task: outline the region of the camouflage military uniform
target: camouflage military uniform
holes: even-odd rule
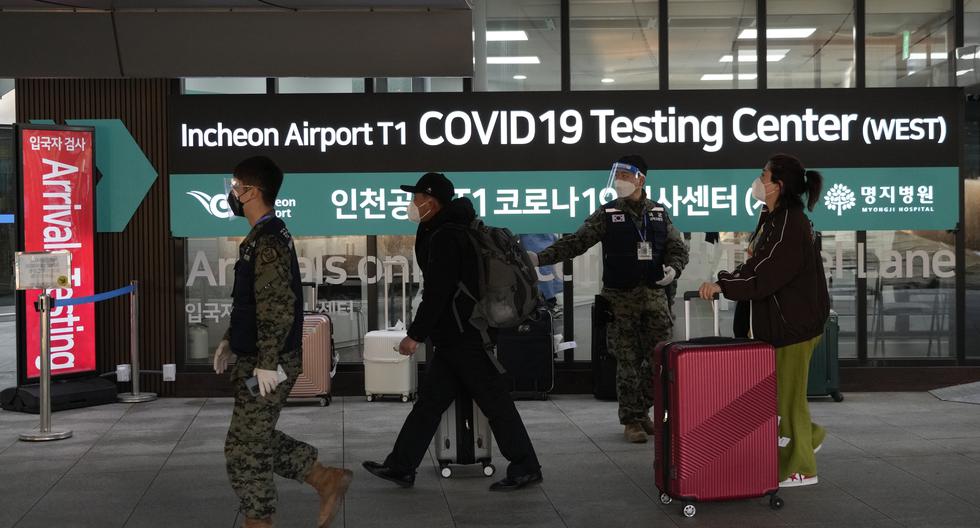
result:
[[[255,258],[255,294],[257,333],[257,356],[240,355],[231,373],[235,394],[234,410],[225,445],[227,469],[231,485],[240,499],[242,511],[249,517],[265,518],[275,513],[277,494],[272,474],[303,482],[317,460],[317,449],[274,429],[282,408],[302,368],[302,350],[283,351],[293,323],[295,294],[291,288],[291,251],[280,239],[259,232],[260,221],[241,244],[241,258]],[[273,392],[265,397],[253,396],[245,385],[245,380],[253,375],[254,369],[276,370],[280,364],[288,377]]]
[[[628,290],[603,288],[602,295],[609,300],[614,316],[607,333],[609,350],[617,360],[617,389],[620,422],[625,425],[646,421],[652,406],[652,389],[653,375],[651,365],[652,353],[657,343],[671,338],[672,323],[665,291],[642,285]],[[644,196],[638,201],[619,199],[604,206],[591,215],[575,234],[564,237],[537,256],[541,265],[552,264],[578,256],[602,240],[606,234],[605,207],[614,207],[627,212],[638,229],[643,228],[642,214],[644,210],[660,206]],[[673,267],[680,275],[688,261],[688,250],[679,231],[670,223],[666,245],[664,264]]]

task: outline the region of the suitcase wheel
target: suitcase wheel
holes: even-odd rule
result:
[[[693,518],[696,513],[696,507],[692,504],[689,503],[684,506],[683,511],[684,516],[688,518]]]
[[[672,502],[672,498],[666,493],[661,493],[660,496],[660,502],[664,505],[668,505]]]
[[[368,394],[366,395],[366,399],[369,403],[370,402],[374,401],[374,395],[372,394]]]
[[[451,467],[447,466],[443,466],[440,470],[440,474],[442,478],[448,479],[452,477],[452,472],[453,474]]]
[[[329,406],[332,400],[332,397],[328,395],[329,396],[324,396],[319,399],[319,402],[321,407],[325,407]]]
[[[831,394],[832,399],[836,402],[840,402],[844,400],[844,398],[841,392],[837,391]]]
[[[401,399],[402,402],[408,402],[410,399],[410,395],[406,394],[402,394]]]
[[[772,495],[770,498],[770,507],[774,510],[778,510],[782,508],[784,504],[784,501],[776,495]]]
[[[483,468],[483,472],[486,477],[490,477],[494,475],[495,471],[495,466],[492,464],[486,464]]]

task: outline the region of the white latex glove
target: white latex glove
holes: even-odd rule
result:
[[[662,286],[666,286],[673,282],[676,278],[677,273],[675,269],[670,266],[664,265],[664,276],[661,280],[656,282],[657,285]]]
[[[527,251],[528,256],[532,264],[536,267],[540,266],[537,253],[536,253],[532,251]]]
[[[265,397],[273,392],[278,384],[279,382],[277,370],[268,370],[255,368],[253,374],[257,377],[259,391],[261,396]]]
[[[217,347],[214,355],[213,366],[216,373],[219,374],[223,373],[227,368],[230,360],[233,355],[230,348],[230,344],[228,340],[222,340]]]

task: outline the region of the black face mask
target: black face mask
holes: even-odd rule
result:
[[[227,199],[230,211],[236,216],[241,217],[245,216],[244,208],[244,204],[240,201],[233,191],[229,191],[228,197]]]

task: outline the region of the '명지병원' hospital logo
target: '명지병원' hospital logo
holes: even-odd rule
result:
[[[190,191],[185,193],[195,198],[205,209],[209,214],[217,218],[224,219],[232,218],[234,216],[229,207],[226,195],[220,194],[212,196],[200,191]]]
[[[824,201],[827,208],[837,213],[837,216],[842,216],[844,211],[854,208],[857,203],[857,199],[855,194],[850,188],[845,185],[839,183],[832,186],[827,192],[824,197]]]

